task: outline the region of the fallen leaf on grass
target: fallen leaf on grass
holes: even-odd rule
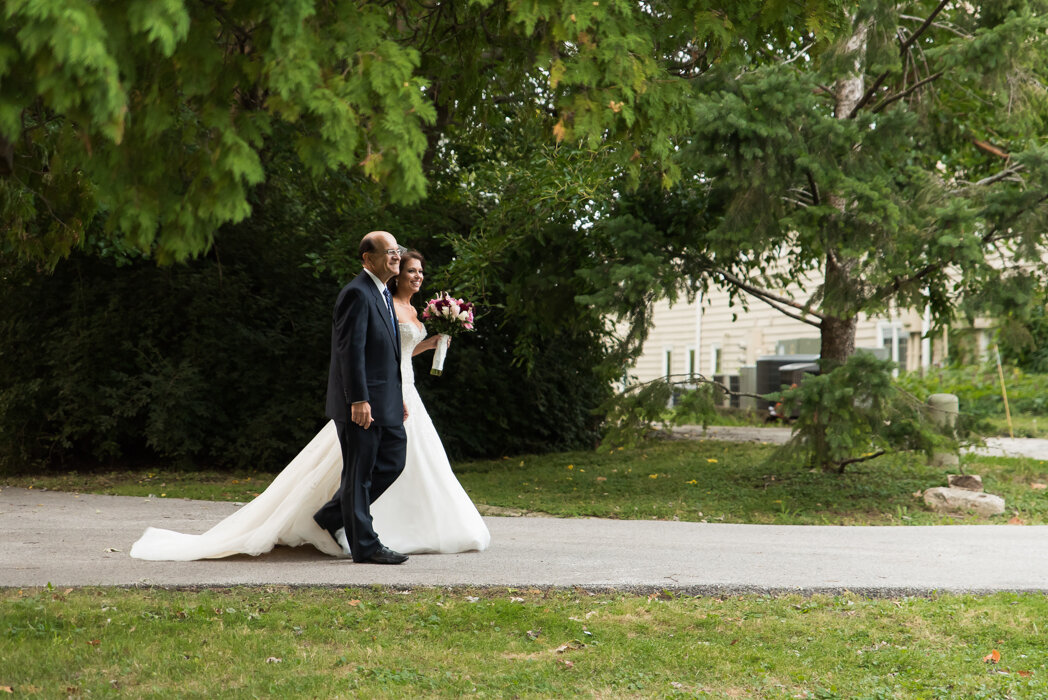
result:
[[[94,646],[99,646],[100,644],[100,640],[98,639],[94,639],[86,642],[88,644]]]
[[[0,692],[13,693],[13,688],[10,686],[0,686]]]
[[[1048,484],[1036,482],[1030,484],[1031,489],[1039,490],[1048,488]]]
[[[353,599],[349,601],[348,600],[348,605],[352,607],[356,607],[360,605],[361,601],[358,599]]]
[[[999,663],[1001,656],[1000,651],[994,649],[981,660],[984,662],[989,662],[995,664]]]
[[[1009,525],[1023,525],[1026,523],[1017,516],[1013,516],[1008,522]]]
[[[576,650],[584,648],[586,645],[582,642],[578,640],[571,640],[571,641],[561,645],[554,650],[555,653],[562,653],[569,650]]]
[[[1021,670],[1016,672],[1018,675],[1025,678],[1028,677],[1032,676],[1032,672],[1030,671],[1025,671]]]
[[[573,667],[574,663],[572,661],[565,659],[557,659],[558,663],[562,664],[565,669],[569,669]]]

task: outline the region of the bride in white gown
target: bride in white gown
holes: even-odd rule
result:
[[[435,348],[435,339],[426,339],[426,332],[409,300],[422,283],[424,262],[417,252],[411,251],[403,255],[395,295],[401,341],[403,390],[409,418],[405,422],[407,452],[404,473],[370,506],[375,529],[385,547],[403,553],[450,553],[487,549],[491,536],[476,508],[455,477],[439,437],[415,387],[412,360],[414,354]],[[314,522],[313,515],[339,487],[342,466],[341,453],[334,422],[328,423],[259,496],[200,536],[150,527],[132,547],[129,555],[138,559],[183,561],[246,554],[257,555],[271,550],[276,545],[300,546],[306,543],[331,556],[345,556],[331,536]]]

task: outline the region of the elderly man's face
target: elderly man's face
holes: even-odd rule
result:
[[[366,254],[369,264],[369,268],[383,283],[399,274],[401,261],[399,247],[395,238],[390,234],[384,233],[374,238],[375,250]]]

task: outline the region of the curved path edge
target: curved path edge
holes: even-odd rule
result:
[[[926,595],[942,592],[1048,591],[1048,526],[837,527],[833,526],[784,526],[586,519],[486,517],[493,541],[489,551],[448,555],[415,555],[401,566],[364,565],[325,556],[311,547],[280,547],[265,555],[187,562],[151,562],[132,559],[126,553],[147,525],[200,533],[239,507],[235,504],[188,500],[109,496],[4,488],[0,494],[0,587],[123,586],[198,587],[247,585],[350,586],[379,585],[406,588],[427,586],[579,588],[633,591],[667,590],[693,594],[853,592],[873,596]]]

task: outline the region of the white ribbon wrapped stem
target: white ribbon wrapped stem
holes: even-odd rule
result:
[[[445,359],[450,340],[450,336],[443,334],[439,334],[438,341],[434,353],[431,374],[440,376],[442,374]]]

